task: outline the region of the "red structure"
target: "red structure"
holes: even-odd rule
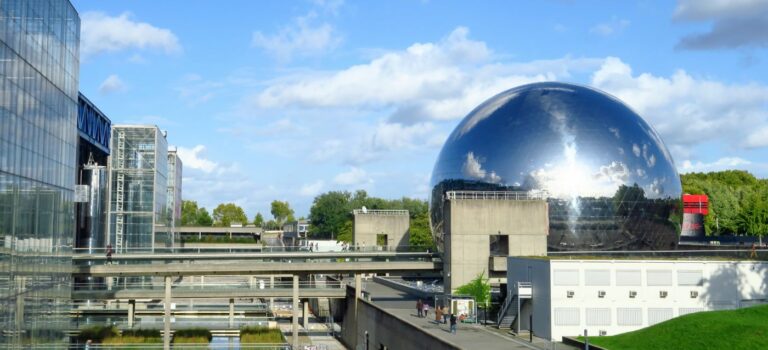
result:
[[[708,196],[704,194],[705,195],[696,195],[684,194],[682,200],[683,198],[683,208],[685,214],[697,214],[708,215]]]

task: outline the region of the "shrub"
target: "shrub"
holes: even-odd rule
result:
[[[241,344],[258,343],[284,343],[285,341],[281,331],[277,329],[270,329],[266,327],[254,326],[249,327],[243,327],[240,331],[240,340]]]
[[[176,344],[207,344],[211,341],[204,337],[199,336],[197,337],[182,337],[174,336],[173,343]]]
[[[155,344],[162,343],[162,337],[152,337],[132,336],[127,336],[111,337],[103,340],[102,344],[109,345],[135,344]]]
[[[188,329],[182,329],[175,331],[174,336],[174,341],[175,343],[177,338],[204,338],[207,340],[206,343],[212,341],[212,335],[210,330],[202,328],[192,328]]]
[[[78,341],[84,343],[89,339],[96,343],[100,343],[104,340],[108,338],[113,338],[119,336],[119,332],[117,328],[113,326],[91,326],[80,331],[77,337]]]
[[[122,333],[122,337],[127,337],[131,336],[134,337],[157,338],[161,338],[162,336],[160,330],[152,329],[137,329],[133,330],[124,330]]]

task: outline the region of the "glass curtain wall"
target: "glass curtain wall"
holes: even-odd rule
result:
[[[173,150],[168,152],[168,176],[167,199],[167,206],[169,213],[169,234],[170,245],[173,246],[179,238],[174,235],[175,227],[181,225],[181,214],[182,198],[181,194],[182,168],[182,161],[178,156],[177,151]]]
[[[0,4],[0,328],[0,348],[20,348],[33,344],[45,344],[44,348],[67,347],[64,331],[68,329],[71,288],[70,266],[74,233],[74,219],[73,200],[76,169],[78,76],[79,72],[79,42],[80,20],[73,6],[67,0],[2,0]]]
[[[168,220],[167,201],[167,142],[161,131],[155,126],[114,126],[111,139],[110,202],[110,212],[109,217],[110,237],[109,242],[118,253],[127,251],[152,250],[155,246],[156,232],[159,240],[165,240]]]

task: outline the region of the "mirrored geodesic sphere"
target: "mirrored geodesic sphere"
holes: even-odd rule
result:
[[[443,212],[444,196],[447,191],[475,190],[490,191],[523,191],[545,194],[549,207],[549,223],[548,250],[553,251],[596,250],[650,250],[673,249],[676,245],[681,219],[681,183],[671,157],[659,136],[641,117],[616,98],[592,88],[564,83],[547,82],[524,85],[501,93],[483,103],[466,116],[447,139],[439,155],[432,174],[430,208],[432,231],[440,250],[443,245]]]

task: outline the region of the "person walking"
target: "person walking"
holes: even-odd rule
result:
[[[456,334],[457,326],[456,324],[457,320],[455,314],[451,314],[450,317],[450,331],[452,334]]]
[[[425,318],[429,318],[428,317],[429,306],[427,302],[423,303],[423,315]]]
[[[423,303],[421,299],[418,299],[416,306],[417,310],[417,317],[421,318],[423,313]]]
[[[443,307],[440,305],[435,308],[435,321],[438,325],[439,324],[442,322],[443,317],[442,310],[443,312]]]
[[[112,256],[113,252],[111,244],[108,244],[106,248],[106,254],[107,264],[112,264]]]
[[[449,310],[447,306],[444,306],[443,309],[442,313],[443,315],[443,324],[447,324],[450,316],[450,314]]]

